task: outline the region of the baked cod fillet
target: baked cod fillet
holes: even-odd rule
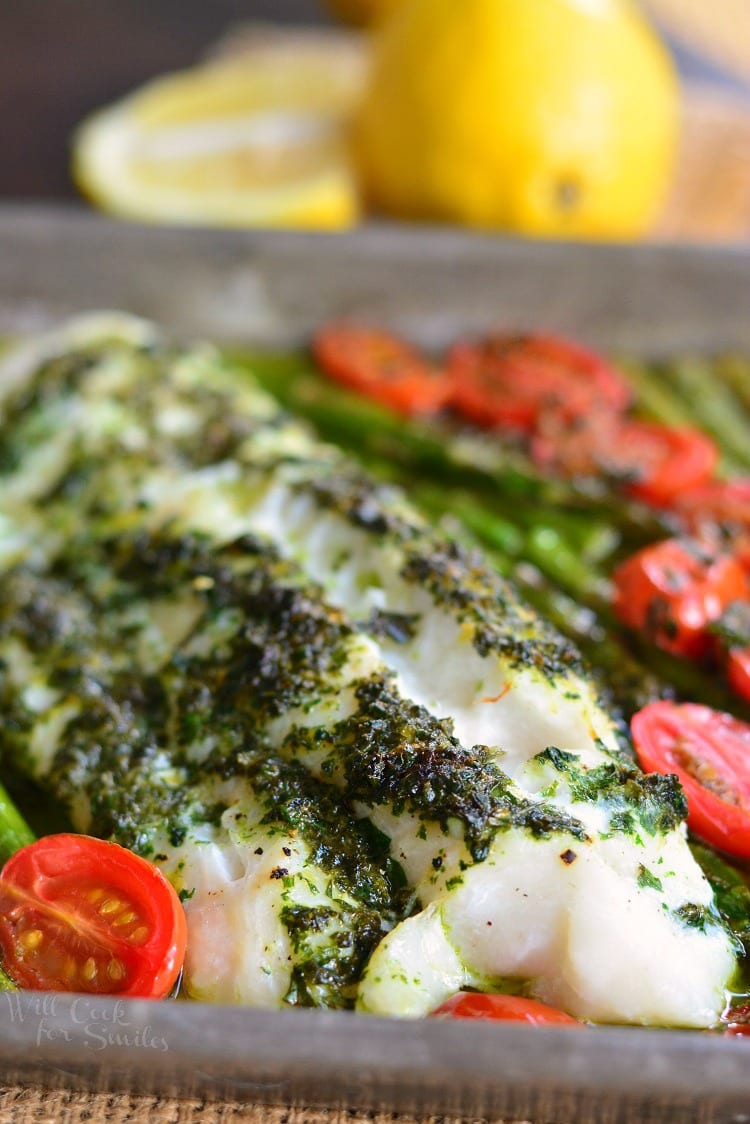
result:
[[[502,579],[427,527],[399,492],[377,486],[208,349],[175,350],[149,325],[121,316],[80,320],[7,356],[0,368],[0,668],[4,751],[65,803],[77,827],[119,839],[159,863],[183,893],[189,928],[188,991],[197,996],[258,1004],[353,1005],[378,1014],[423,1015],[460,987],[522,989],[585,1019],[705,1027],[717,1021],[736,953],[686,843],[683,794],[672,777],[644,776],[627,755],[574,650],[534,615]]]

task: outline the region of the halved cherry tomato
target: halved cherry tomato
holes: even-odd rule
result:
[[[533,1025],[550,1025],[583,1026],[583,1024],[563,1011],[523,997],[503,994],[485,994],[466,992],[459,992],[432,1012],[432,1016],[448,1016],[456,1018],[479,1019],[529,1023]]]
[[[323,371],[332,379],[400,413],[408,415],[436,412],[445,405],[449,397],[450,383],[446,372],[425,358],[415,347],[387,332],[354,325],[332,324],[322,328],[313,341],[313,354]]]
[[[35,990],[59,990],[158,998],[167,995],[177,980],[185,954],[186,926],[184,910],[172,886],[156,867],[119,845],[80,835],[66,834],[45,837],[17,851],[0,873],[0,949],[4,969],[20,987]]]
[[[688,531],[709,541],[729,543],[734,552],[746,568],[750,569],[750,478],[737,478],[723,481],[715,480],[696,488],[683,490],[675,497],[671,506]]]
[[[750,592],[747,575],[740,563],[730,555],[707,555],[695,544],[676,539],[669,539],[643,549],[620,565],[613,574],[615,593],[613,606],[618,619],[627,626],[643,633],[665,650],[692,658],[701,658],[711,650],[713,642],[707,626],[718,619],[730,604],[748,599]]]
[[[684,490],[676,497],[674,508],[685,520],[692,531],[700,531],[703,526],[713,524],[732,530],[743,531],[750,531],[750,478],[736,478],[728,480],[715,480],[700,487]]]
[[[728,1036],[739,1037],[743,1037],[750,1036],[750,1006],[746,1005],[730,1008],[722,1017],[722,1022],[726,1024],[725,1034]]]
[[[599,356],[563,338],[542,335],[534,336],[508,334],[490,336],[478,343],[457,343],[448,354],[448,369],[454,384],[452,402],[457,411],[476,424],[489,427],[508,426],[528,431],[533,430],[542,412],[551,410],[567,420],[586,415],[594,409],[606,409],[619,413],[627,407],[632,397],[628,384],[619,372]]]
[[[734,602],[713,624],[710,630],[715,646],[717,661],[723,664],[729,686],[738,695],[750,703],[750,600]]]
[[[727,679],[730,689],[750,703],[750,648],[736,648],[729,651],[727,659]]]
[[[605,475],[620,483],[632,497],[657,506],[668,505],[683,489],[702,485],[711,478],[718,462],[718,451],[713,441],[697,430],[678,429],[654,423],[624,420],[616,416],[597,413],[572,425],[562,425],[552,416],[547,418],[532,442],[531,455],[540,467],[570,475]]]
[[[741,858],[750,858],[750,726],[728,714],[695,704],[678,704],[663,701],[650,704],[634,716],[631,726],[637,756],[645,771],[676,774],[684,789],[688,805],[688,824],[694,833],[722,851]]]

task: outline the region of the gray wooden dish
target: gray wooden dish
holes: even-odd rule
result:
[[[343,236],[171,230],[118,225],[72,210],[8,205],[0,208],[0,333],[33,331],[80,311],[116,307],[153,318],[175,333],[279,347],[301,343],[322,320],[336,316],[359,317],[403,331],[423,343],[439,346],[457,335],[504,326],[568,331],[612,351],[663,354],[684,350],[750,350],[750,252],[683,247],[605,246],[529,243],[430,230],[371,228]],[[273,1102],[517,1117],[578,1123],[645,1124],[657,1121],[750,1122],[750,1043],[702,1033],[610,1028],[576,1030],[364,1019],[350,1014],[312,1011],[262,1012],[177,1003],[118,1002],[87,997],[0,994],[0,1080]]]

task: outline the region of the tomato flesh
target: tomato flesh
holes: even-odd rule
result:
[[[631,400],[630,389],[620,373],[599,356],[563,338],[543,335],[530,336],[508,334],[491,336],[477,343],[458,343],[449,352],[448,369],[453,381],[452,404],[461,415],[481,426],[506,426],[532,432],[543,412],[551,411],[568,420],[588,414],[593,409],[624,410]]]
[[[459,992],[444,1003],[433,1012],[432,1016],[448,1016],[453,1018],[476,1019],[529,1023],[533,1025],[553,1025],[580,1026],[584,1025],[563,1011],[543,1004],[534,1000],[512,995]]]
[[[693,832],[720,850],[740,858],[750,858],[750,726],[730,715],[695,704],[678,704],[662,701],[650,704],[634,716],[631,726],[637,756],[645,771],[677,774],[685,793],[688,807],[687,823]]]
[[[732,1037],[745,1037],[750,1036],[750,1006],[746,1005],[730,1008],[722,1017],[722,1021],[726,1024],[725,1035]]]
[[[619,566],[613,574],[615,593],[613,606],[618,619],[627,626],[643,633],[665,650],[691,658],[701,658],[711,650],[712,641],[707,625],[719,618],[727,607],[735,602],[747,600],[750,592],[747,575],[741,564],[731,555],[712,556],[703,554],[697,546],[675,539],[670,539],[645,548]]]
[[[19,850],[6,864],[0,875],[0,950],[4,969],[20,987],[35,990],[59,990],[158,998],[168,994],[177,980],[185,956],[186,924],[183,908],[172,886],[156,867],[119,845],[84,836],[65,834],[45,837]]]
[[[447,372],[430,362],[412,345],[387,332],[354,325],[332,324],[321,330],[313,341],[313,354],[321,369],[332,379],[402,414],[409,415],[436,412],[446,404],[450,390]]]

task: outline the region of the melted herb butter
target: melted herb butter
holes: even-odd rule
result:
[[[653,889],[663,893],[663,885],[660,879],[644,865],[640,864],[638,868],[637,885],[643,889]]]
[[[174,658],[175,688],[181,704],[190,715],[187,733],[195,726],[201,697],[208,695],[212,703],[211,722],[224,712],[249,711],[258,723],[331,691],[334,677],[346,659],[346,642],[354,632],[339,612],[326,606],[319,588],[306,582],[293,564],[283,561],[268,544],[248,536],[215,551],[203,537],[190,535],[177,539],[146,537],[131,543],[120,539],[114,563],[116,575],[130,586],[155,593],[188,589],[201,599],[206,610],[202,621]],[[238,624],[233,635],[220,628],[216,646],[211,641],[212,622],[227,621],[230,610]]]
[[[713,904],[708,906],[696,903],[687,903],[671,911],[672,915],[685,927],[695,929],[704,934],[708,929],[722,926],[722,920],[717,910]]]
[[[400,870],[387,856],[388,839],[357,819],[336,790],[311,778],[301,765],[278,758],[259,733],[259,716],[296,703],[314,686],[319,693],[340,658],[340,644],[352,631],[336,612],[328,613],[313,588],[297,588],[294,569],[265,544],[247,538],[215,552],[201,536],[140,535],[95,542],[81,538],[42,575],[24,566],[11,573],[1,596],[0,626],[35,653],[50,682],[79,704],[77,714],[68,721],[46,782],[57,797],[80,816],[84,801],[88,829],[156,859],[154,840],[167,838],[173,849],[200,844],[208,828],[218,833],[228,804],[212,795],[232,778],[260,804],[263,830],[305,842],[311,867],[325,875],[327,888],[314,908],[297,900],[298,880],[306,877],[277,870],[283,890],[281,920],[288,927],[294,953],[288,1002],[351,1006],[358,978],[377,941],[414,904]],[[171,594],[178,604],[186,588],[198,599],[203,611],[188,637],[155,672],[145,675],[134,658],[140,630],[148,625],[148,601]],[[25,735],[33,733],[34,716],[29,715]],[[215,622],[223,622],[215,645]],[[227,615],[237,623],[227,631]],[[240,816],[233,826],[241,836]],[[8,695],[19,698],[8,682]]]
[[[582,672],[581,659],[574,646],[521,606],[512,587],[499,576],[489,571],[480,556],[469,553],[457,544],[435,540],[409,547],[401,575],[405,580],[428,589],[436,603],[451,608],[460,620],[473,625],[473,643],[480,656],[486,657],[493,651],[515,668],[532,668],[552,681],[573,671]]]
[[[486,566],[481,557],[437,536],[412,513],[401,510],[399,493],[359,474],[346,463],[336,466],[336,474],[311,483],[307,481],[298,485],[299,489],[312,493],[319,505],[335,512],[355,526],[379,537],[387,535],[402,543],[405,554],[405,562],[400,575],[404,580],[428,590],[436,603],[450,608],[461,621],[472,624],[475,649],[484,657],[494,651],[515,667],[532,667],[551,680],[583,669],[581,658],[575,646],[522,606],[512,586]]]
[[[2,405],[2,415],[5,437],[12,434],[13,429],[29,415],[65,398],[69,398],[79,391],[90,372],[112,355],[113,344],[109,342],[87,348],[73,349],[40,364],[29,378],[10,396],[5,399]],[[126,353],[132,353],[129,346]]]
[[[420,615],[407,614],[375,610],[366,622],[361,625],[362,631],[371,636],[378,638],[386,638],[398,644],[404,644],[415,638]]]
[[[405,543],[419,536],[423,529],[417,523],[416,517],[406,518],[397,508],[397,498],[401,494],[374,481],[357,469],[353,463],[343,458],[333,466],[334,471],[314,481],[305,481],[297,485],[299,489],[312,494],[319,505],[338,514],[356,527],[379,536],[386,535]]]
[[[714,900],[719,913],[737,942],[739,954],[745,962],[741,965],[743,976],[743,990],[750,993],[750,965],[747,960],[750,955],[750,888],[743,874],[714,852],[691,838],[690,843],[691,850],[709,882],[714,893]]]
[[[545,803],[523,799],[485,747],[463,748],[453,734],[450,720],[437,720],[423,708],[399,696],[390,676],[375,676],[360,683],[355,692],[358,707],[354,714],[329,728],[296,728],[286,739],[284,753],[303,757],[307,751],[329,749],[326,771],[343,775],[347,799],[370,805],[388,807],[396,816],[407,813],[424,823],[437,823],[446,834],[457,823],[474,860],[484,860],[496,832],[517,826],[537,837],[547,838],[554,833],[567,833],[580,840],[588,839],[582,823]]]
[[[604,805],[610,810],[610,830],[636,836],[641,829],[649,835],[666,834],[678,826],[687,816],[687,802],[678,780],[674,775],[643,774],[637,766],[623,757],[615,758],[593,768],[582,765],[578,755],[549,746],[533,759],[543,766],[551,766],[565,778],[574,801]]]

